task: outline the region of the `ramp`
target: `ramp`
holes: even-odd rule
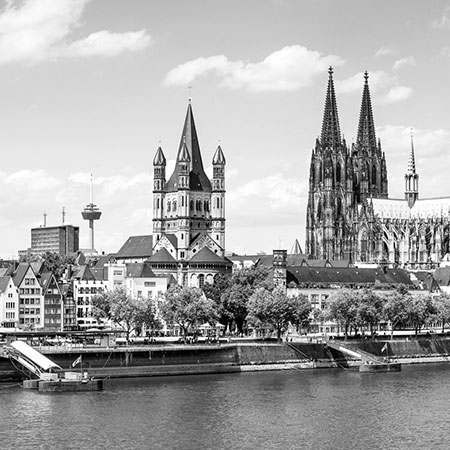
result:
[[[346,354],[355,358],[361,359],[362,362],[372,361],[378,363],[383,359],[376,356],[366,352],[359,349],[357,350],[353,350],[346,347],[343,344],[331,342],[330,341],[325,345],[342,353]]]
[[[8,357],[16,361],[36,375],[40,379],[44,373],[48,373],[55,369],[62,369],[61,367],[23,341],[14,341],[4,348]]]

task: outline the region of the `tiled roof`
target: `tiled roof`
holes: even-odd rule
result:
[[[40,281],[41,286],[45,289],[47,287],[49,282],[50,282],[52,274],[51,272],[45,272],[41,274]]]
[[[29,263],[20,263],[16,269],[13,275],[13,279],[15,286],[19,286],[23,279],[29,267]]]
[[[319,267],[315,268],[309,267],[288,267],[287,272],[287,281],[288,285],[292,280],[296,283],[307,283],[325,285],[391,285],[404,284],[413,288],[414,284],[405,270],[400,269],[364,268],[341,268]]]
[[[178,244],[178,240],[176,235],[174,234],[165,234],[165,235],[174,248],[177,249]]]
[[[95,277],[87,265],[83,265],[78,268],[78,271],[75,272],[73,278],[80,280],[93,280],[97,279]]]
[[[130,264],[126,264],[126,269],[127,277],[132,278],[148,278],[155,277],[155,275],[150,266],[148,263],[128,263]]]
[[[154,263],[175,263],[176,265],[176,261],[174,258],[168,251],[166,248],[163,248],[151,256],[148,260],[149,262]]]
[[[450,286],[450,267],[441,267],[436,269],[434,273],[434,277],[437,282],[440,286]]]
[[[89,269],[92,274],[97,281],[106,281],[108,278],[108,272],[106,268],[104,267],[95,267]]]
[[[189,259],[189,263],[208,263],[223,264],[228,265],[229,261],[219,256],[207,247],[204,247]]]
[[[0,277],[6,276],[7,272],[8,274],[9,269],[10,268],[0,268]]]
[[[129,237],[122,247],[115,255],[117,259],[126,258],[143,258],[150,257],[153,252],[153,235],[142,235],[140,236],[133,236]]]
[[[94,268],[102,268],[108,263],[114,261],[114,254],[106,254],[100,256],[95,264]]]
[[[8,276],[0,276],[0,292],[5,292],[6,288],[7,289],[10,279],[10,277]]]

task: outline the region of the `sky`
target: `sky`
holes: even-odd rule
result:
[[[94,178],[94,201],[104,214],[95,225],[96,250],[116,253],[129,236],[152,233],[153,156],[160,144],[168,161],[168,176],[174,164],[188,102],[191,98],[204,165],[210,175],[213,153],[220,143],[226,158],[226,250],[242,254],[269,253],[278,248],[291,249],[296,238],[304,249],[305,222],[310,156],[321,127],[329,67],[333,66],[341,130],[349,144],[356,138],[364,71],[368,71],[376,131],[386,155],[390,198],[404,197],[404,180],[410,148],[410,134],[413,129],[420,198],[450,196],[450,123],[448,109],[450,101],[450,6],[447,1],[395,0],[156,0],[1,0],[0,6],[0,257],[10,258],[30,246],[30,228],[42,225],[46,211],[48,226],[62,224],[62,207],[66,212],[66,222],[80,227],[80,248],[89,247],[88,224],[81,219],[81,211],[90,200],[90,173]]]

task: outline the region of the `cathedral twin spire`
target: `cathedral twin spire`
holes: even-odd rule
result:
[[[320,141],[323,147],[326,147],[336,149],[341,146],[341,137],[338,114],[335,91],[333,77],[333,70],[331,66],[328,71],[329,75],[325,104],[321,136]]]

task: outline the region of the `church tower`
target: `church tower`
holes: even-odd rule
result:
[[[154,172],[153,211],[153,232],[154,240],[153,255],[148,261],[155,273],[170,273],[175,276],[179,284],[202,287],[205,282],[212,283],[216,274],[231,271],[232,263],[224,257],[225,250],[225,158],[220,145],[217,149],[212,160],[213,174],[212,181],[208,177],[204,169],[191,102],[189,101],[174,168],[170,177],[166,182],[166,159],[161,148],[159,147],[153,160]]]
[[[349,243],[346,239],[345,227],[347,206],[352,203],[353,173],[349,157],[349,152],[345,140],[341,137],[332,68],[330,67],[321,133],[312,152],[310,169],[309,186],[306,226],[306,253],[314,258],[323,259],[341,259],[346,258],[349,250]]]
[[[376,139],[375,128],[372,109],[368,80],[368,72],[366,71],[364,75],[365,80],[363,90],[356,143],[352,148],[352,155],[354,170],[354,190],[356,203],[360,204],[369,197],[376,198],[388,198],[388,193],[387,176],[385,156],[381,149],[380,141]]]
[[[405,199],[407,200],[409,208],[412,208],[419,197],[418,182],[419,176],[416,172],[415,161],[414,148],[413,135],[411,131],[411,149],[409,158],[407,171],[405,175]]]

